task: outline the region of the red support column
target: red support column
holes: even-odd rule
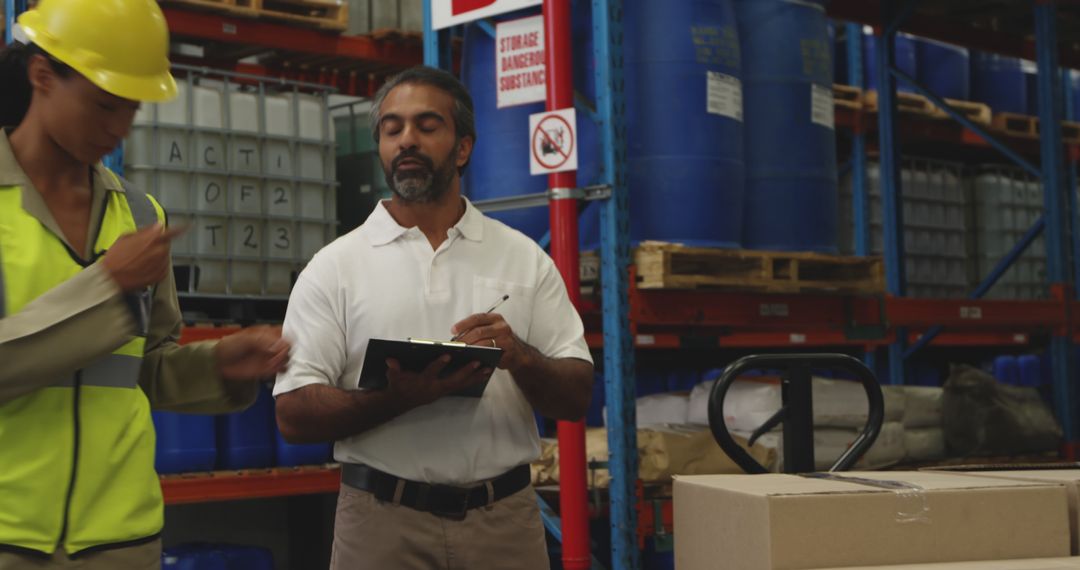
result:
[[[560,421],[558,427],[560,474],[560,509],[563,539],[563,567],[567,570],[588,570],[591,565],[587,504],[584,431],[584,423]],[[577,200],[570,191],[577,187],[576,172],[563,172],[549,175],[549,188],[553,191],[550,206],[551,238],[551,254],[564,280],[571,299],[576,307],[580,306],[580,279],[577,210]],[[547,110],[558,110],[573,107],[573,95],[569,0],[544,0],[543,7],[545,35]]]

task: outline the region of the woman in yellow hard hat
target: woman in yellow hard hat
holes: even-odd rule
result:
[[[176,95],[176,85],[169,71],[167,25],[155,0],[44,0],[18,19],[22,41],[0,51],[0,256],[0,570],[31,568],[129,569],[159,568],[163,507],[160,485],[153,468],[155,439],[150,406],[182,412],[222,413],[245,407],[255,400],[259,380],[284,369],[290,348],[277,327],[252,327],[218,342],[177,345],[181,322],[168,249],[178,230],[166,229],[165,215],[158,203],[101,166],[100,159],[124,141],[141,101],[164,101]]]

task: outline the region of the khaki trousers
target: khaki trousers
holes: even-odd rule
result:
[[[404,506],[377,500],[371,493],[342,484],[336,514],[331,570],[549,570],[544,528],[540,516],[535,493],[531,486],[490,505],[469,510],[464,521],[450,520]]]
[[[161,566],[161,555],[162,545],[160,539],[149,543],[129,547],[105,550],[88,554],[71,559],[60,549],[54,552],[51,558],[0,551],[0,570],[159,570]]]

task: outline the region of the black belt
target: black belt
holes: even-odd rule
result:
[[[403,479],[362,464],[344,463],[342,467],[342,483],[372,493],[379,501],[394,502],[399,482],[403,482],[399,504],[419,511],[428,512],[440,517],[455,520],[464,520],[468,510],[487,505],[518,492],[530,485],[531,475],[529,464],[520,465],[484,484],[468,488],[428,484]],[[489,482],[494,496],[488,497]]]

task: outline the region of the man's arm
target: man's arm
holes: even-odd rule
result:
[[[532,407],[542,415],[553,419],[576,421],[585,415],[591,398],[593,379],[593,366],[590,362],[576,358],[551,358],[544,355],[536,348],[525,342],[513,332],[502,316],[496,313],[474,314],[455,325],[451,332],[467,331],[460,340],[469,344],[484,346],[495,346],[505,351],[498,367],[508,370]]]
[[[483,381],[492,373],[491,369],[479,369],[478,363],[467,366],[442,379],[438,375],[450,360],[447,356],[432,363],[422,373],[412,373],[401,370],[399,364],[392,359],[388,361],[388,388],[376,391],[348,391],[324,384],[312,384],[277,396],[276,412],[279,429],[286,441],[294,443],[307,443],[333,441],[359,434],[383,424],[412,409],[425,405],[453,392]]]
[[[287,441],[299,443],[334,441],[361,433],[383,424],[412,409],[426,404],[447,394],[481,381],[489,375],[491,370],[478,370],[478,366],[466,366],[445,378],[437,378],[447,361],[435,361],[420,373],[403,372],[396,361],[388,360],[388,387],[378,391],[345,390],[334,386],[346,367],[348,354],[345,317],[338,298],[336,266],[316,256],[300,276],[291,294],[284,323],[284,335],[295,342],[290,368],[279,375],[274,389],[279,430]]]
[[[501,315],[494,313],[473,315],[452,326],[451,333],[463,333],[460,341],[481,346],[497,346],[505,351],[498,367],[508,370],[528,401],[536,411],[547,417],[564,420],[579,420],[585,415],[591,398],[593,379],[593,367],[584,337],[584,328],[579,315],[569,300],[563,280],[549,257],[540,252],[539,261],[541,265],[533,302],[531,323],[528,331],[517,331],[528,336],[528,343],[515,333]]]

